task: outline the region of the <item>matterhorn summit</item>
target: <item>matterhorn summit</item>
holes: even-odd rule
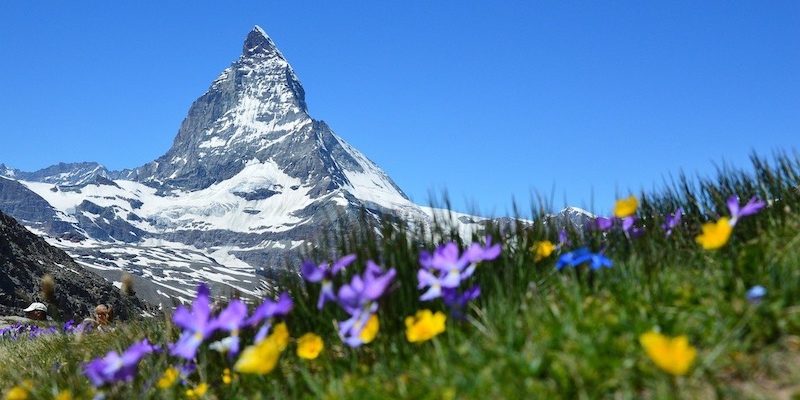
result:
[[[247,34],[240,57],[222,71],[203,94],[193,102],[170,147],[163,156],[140,167],[122,171],[108,171],[98,163],[61,164],[34,172],[23,172],[4,166],[0,169],[0,209],[66,251],[81,264],[115,282],[123,269],[141,280],[139,293],[152,301],[163,302],[172,296],[188,300],[197,281],[208,281],[247,294],[255,294],[263,284],[263,271],[287,266],[304,243],[309,243],[332,218],[345,218],[355,223],[362,209],[376,219],[389,214],[425,223],[433,211],[413,204],[395,183],[373,162],[334,133],[327,124],[309,115],[303,87],[291,66],[267,34],[258,25]]]

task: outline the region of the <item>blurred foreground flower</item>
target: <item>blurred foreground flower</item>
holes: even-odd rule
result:
[[[362,275],[354,275],[349,283],[339,288],[338,295],[339,305],[350,315],[349,319],[338,323],[339,335],[346,344],[351,347],[357,347],[373,340],[379,329],[378,319],[376,315],[378,307],[378,301],[384,294],[396,276],[396,271],[393,267],[386,272],[370,259],[367,263],[366,269]]]
[[[727,201],[727,205],[731,215],[731,219],[730,222],[732,226],[735,226],[739,219],[742,217],[753,215],[759,212],[766,207],[766,203],[753,196],[744,206],[739,206],[739,198],[736,196],[731,196]]]
[[[324,348],[324,343],[321,337],[313,333],[307,333],[298,339],[297,344],[297,354],[300,358],[312,360],[312,359],[316,359]]]
[[[281,323],[276,325],[273,333],[260,342],[245,348],[238,360],[234,366],[234,370],[241,373],[254,374],[266,374],[272,371],[275,367],[281,354],[287,345],[289,335],[285,323]]]
[[[686,336],[680,336],[673,338],[668,337],[654,331],[651,331],[641,335],[639,339],[641,344],[652,361],[661,369],[673,375],[685,375],[694,362],[696,355],[696,349],[690,345]]]
[[[187,398],[192,399],[196,399],[202,397],[207,393],[208,389],[208,383],[201,383],[193,388],[187,389],[185,393]]]
[[[469,302],[480,296],[480,288],[477,284],[465,289],[463,283],[472,276],[479,262],[493,260],[500,256],[501,250],[500,244],[492,244],[491,236],[486,236],[484,245],[473,243],[461,253],[457,244],[452,242],[439,246],[432,254],[425,251],[421,252],[419,260],[421,267],[417,273],[418,289],[427,289],[419,298],[423,301],[430,301],[441,297],[455,319],[460,319],[464,318],[464,310]],[[562,242],[557,247],[547,240],[534,245],[537,256],[546,254],[548,256],[566,240],[566,234],[558,234]]]
[[[588,248],[584,247],[564,254],[557,260],[556,269],[561,270],[566,266],[577,267],[585,263],[589,263],[589,265],[592,270],[596,270],[604,267],[609,268],[613,265],[612,261],[601,253],[592,253]]]
[[[305,261],[301,267],[301,272],[303,277],[306,281],[314,283],[318,282],[322,282],[321,292],[317,304],[317,308],[321,311],[326,301],[336,301],[336,297],[334,291],[332,279],[342,270],[355,261],[356,257],[353,253],[341,258],[331,266],[325,263],[317,265],[310,261]]]
[[[132,345],[121,355],[114,351],[109,352],[105,357],[95,359],[88,363],[84,367],[84,373],[89,379],[93,386],[97,387],[121,381],[131,382],[136,374],[138,365],[140,361],[144,356],[153,352],[157,349],[145,339]]]
[[[702,233],[696,237],[696,242],[702,246],[705,250],[715,250],[724,246],[729,240],[733,229],[738,222],[743,217],[750,216],[759,212],[766,206],[765,202],[760,200],[755,197],[751,198],[744,206],[740,206],[738,196],[730,196],[727,201],[727,206],[732,217],[721,217],[716,223],[710,222],[703,224],[702,229]]]
[[[167,368],[157,382],[156,386],[160,389],[166,389],[171,387],[175,385],[180,374],[180,371],[176,368],[171,366]]]
[[[263,320],[264,322],[257,332],[254,342],[259,343],[265,338],[271,327],[273,319],[277,317],[284,317],[290,313],[294,306],[291,297],[285,292],[280,294],[277,301],[273,301],[269,299],[265,299],[261,305],[255,310],[253,314],[244,324],[255,326]]]
[[[415,316],[409,316],[405,318],[406,333],[406,337],[409,342],[416,343],[427,341],[445,331],[446,316],[441,312],[434,313],[426,309],[418,311]]]
[[[614,216],[618,218],[624,218],[633,215],[638,207],[638,201],[635,196],[629,196],[629,197],[622,199],[617,200],[614,207]]]
[[[73,398],[72,393],[68,390],[62,390],[56,395],[54,399],[57,400],[72,400]]]
[[[548,240],[535,242],[531,248],[534,255],[534,261],[537,262],[549,257],[556,249],[556,245]]]
[[[702,246],[705,250],[715,250],[724,246],[728,241],[732,233],[733,226],[730,224],[730,220],[726,217],[721,217],[716,223],[710,222],[703,224],[702,229],[702,233],[696,237],[696,242]]]
[[[182,305],[178,307],[173,316],[173,322],[184,330],[176,343],[170,345],[170,354],[181,357],[187,360],[193,359],[201,343],[213,332],[214,328],[210,322],[211,311],[210,302],[210,292],[208,288],[205,284],[201,283],[198,287],[197,292],[197,296],[192,304],[191,311]]]
[[[747,291],[746,296],[747,300],[752,303],[757,303],[761,301],[765,297],[767,293],[766,289],[763,286],[757,285],[751,288]]]
[[[682,208],[678,208],[674,213],[666,216],[664,224],[662,226],[665,232],[665,236],[670,236],[675,228],[679,225],[682,218],[683,210]]]
[[[213,349],[222,353],[227,353],[231,358],[238,354],[240,342],[239,335],[239,330],[247,316],[247,308],[245,304],[239,300],[235,299],[229,303],[228,307],[221,312],[218,317],[211,322],[209,328],[212,331],[221,329],[231,334],[227,337],[210,345]]]
[[[5,396],[5,400],[27,400],[29,397],[29,392],[27,388],[18,385],[13,387],[7,392]]]

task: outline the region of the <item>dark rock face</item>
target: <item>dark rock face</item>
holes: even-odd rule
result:
[[[251,192],[231,192],[235,195],[245,199],[246,200],[263,200],[280,193],[280,191],[270,189],[266,188],[262,188]]]
[[[83,237],[73,225],[65,220],[64,216],[56,210],[44,199],[23,185],[16,181],[0,177],[0,210],[12,215],[26,225],[44,231],[56,237]]]
[[[51,316],[63,320],[73,319],[78,320],[87,317],[97,304],[109,304],[113,307],[116,318],[123,320],[138,317],[148,310],[153,311],[152,307],[135,297],[125,296],[109,282],[79,265],[64,252],[50,245],[43,239],[31,233],[9,216],[0,212],[0,306],[4,314],[22,315],[22,310],[34,301],[45,302],[39,293],[41,276],[51,274],[55,280],[55,304],[48,305]]]

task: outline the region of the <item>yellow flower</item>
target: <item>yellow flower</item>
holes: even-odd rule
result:
[[[73,398],[71,392],[68,390],[63,390],[59,392],[55,398],[55,400],[72,400]]]
[[[367,344],[374,340],[378,332],[380,327],[379,320],[377,315],[373,314],[368,320],[364,327],[359,335],[359,337],[363,343]]]
[[[234,366],[234,370],[241,373],[258,374],[266,374],[270,372],[274,369],[281,354],[288,344],[289,338],[289,332],[284,322],[276,325],[272,333],[266,338],[259,343],[246,347],[240,357]]]
[[[232,377],[231,372],[229,368],[224,369],[222,379],[222,380],[225,385],[230,385],[232,381]]]
[[[208,390],[208,385],[205,383],[201,383],[192,389],[187,389],[185,393],[187,398],[194,399],[196,399],[204,396]]]
[[[410,316],[405,318],[406,332],[406,337],[409,342],[424,342],[445,331],[445,326],[446,316],[441,312],[432,313],[431,310],[419,310],[414,317]]]
[[[174,367],[170,367],[166,369],[157,383],[157,387],[161,389],[166,389],[172,387],[176,382],[179,375],[179,370]]]
[[[535,256],[534,261],[538,262],[548,257],[552,254],[556,247],[553,243],[548,240],[533,243],[531,250]]]
[[[27,400],[29,396],[29,390],[21,386],[14,386],[6,393],[5,400]]]
[[[311,360],[317,358],[324,347],[324,343],[321,337],[313,333],[307,333],[297,340],[297,355],[301,358]]]
[[[275,326],[273,331],[271,335],[270,335],[279,347],[281,352],[287,347],[289,342],[290,336],[288,329],[285,323],[281,322]]]
[[[705,250],[715,250],[724,246],[728,241],[731,235],[733,229],[728,217],[722,217],[715,223],[712,222],[706,223],[702,226],[702,233],[696,237],[696,242],[702,246]]]
[[[672,338],[663,335],[657,332],[651,331],[640,336],[640,342],[647,354],[658,367],[667,372],[674,375],[685,375],[693,363],[696,356],[696,349],[689,344],[686,336],[680,336]]]
[[[615,217],[620,218],[624,218],[632,215],[635,213],[638,206],[638,202],[635,196],[629,196],[628,198],[622,199],[617,200],[614,207],[614,213]]]

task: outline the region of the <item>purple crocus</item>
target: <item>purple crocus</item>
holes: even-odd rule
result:
[[[317,304],[317,308],[321,310],[326,301],[335,301],[336,299],[332,279],[342,270],[352,263],[356,258],[355,254],[350,254],[341,258],[331,266],[326,263],[318,265],[310,261],[305,261],[301,267],[301,272],[305,280],[313,283],[322,282],[321,292]]]
[[[664,224],[662,226],[665,232],[665,236],[670,236],[675,228],[679,225],[682,218],[683,211],[682,208],[678,208],[674,213],[666,216]]]
[[[753,196],[745,205],[740,207],[739,198],[735,195],[728,198],[727,205],[731,215],[730,225],[734,226],[742,216],[743,217],[753,215],[759,212],[766,207],[766,203]]]
[[[114,351],[109,352],[104,357],[95,359],[88,363],[84,367],[84,373],[90,381],[93,386],[97,387],[121,381],[131,382],[136,374],[138,365],[141,359],[148,354],[156,351],[156,347],[149,343],[147,339],[142,340],[142,341],[135,343],[126,350],[121,355]]]
[[[215,328],[211,323],[210,318],[211,311],[210,302],[210,293],[208,287],[202,283],[198,286],[197,292],[197,296],[193,302],[191,311],[182,305],[178,307],[173,316],[173,323],[185,329],[175,344],[170,345],[170,354],[189,360],[193,359],[200,344],[212,333]]]
[[[587,262],[592,270],[596,270],[604,267],[609,268],[613,265],[612,261],[601,253],[592,253],[588,248],[584,247],[564,254],[560,256],[556,264],[556,270],[562,270],[565,266],[576,267]]]
[[[244,324],[254,326],[264,320],[255,337],[255,342],[260,343],[267,335],[272,324],[272,319],[276,317],[283,317],[289,314],[293,308],[293,302],[289,294],[285,292],[280,294],[277,301],[273,301],[269,299],[265,299],[261,305],[255,310],[253,314]]]

